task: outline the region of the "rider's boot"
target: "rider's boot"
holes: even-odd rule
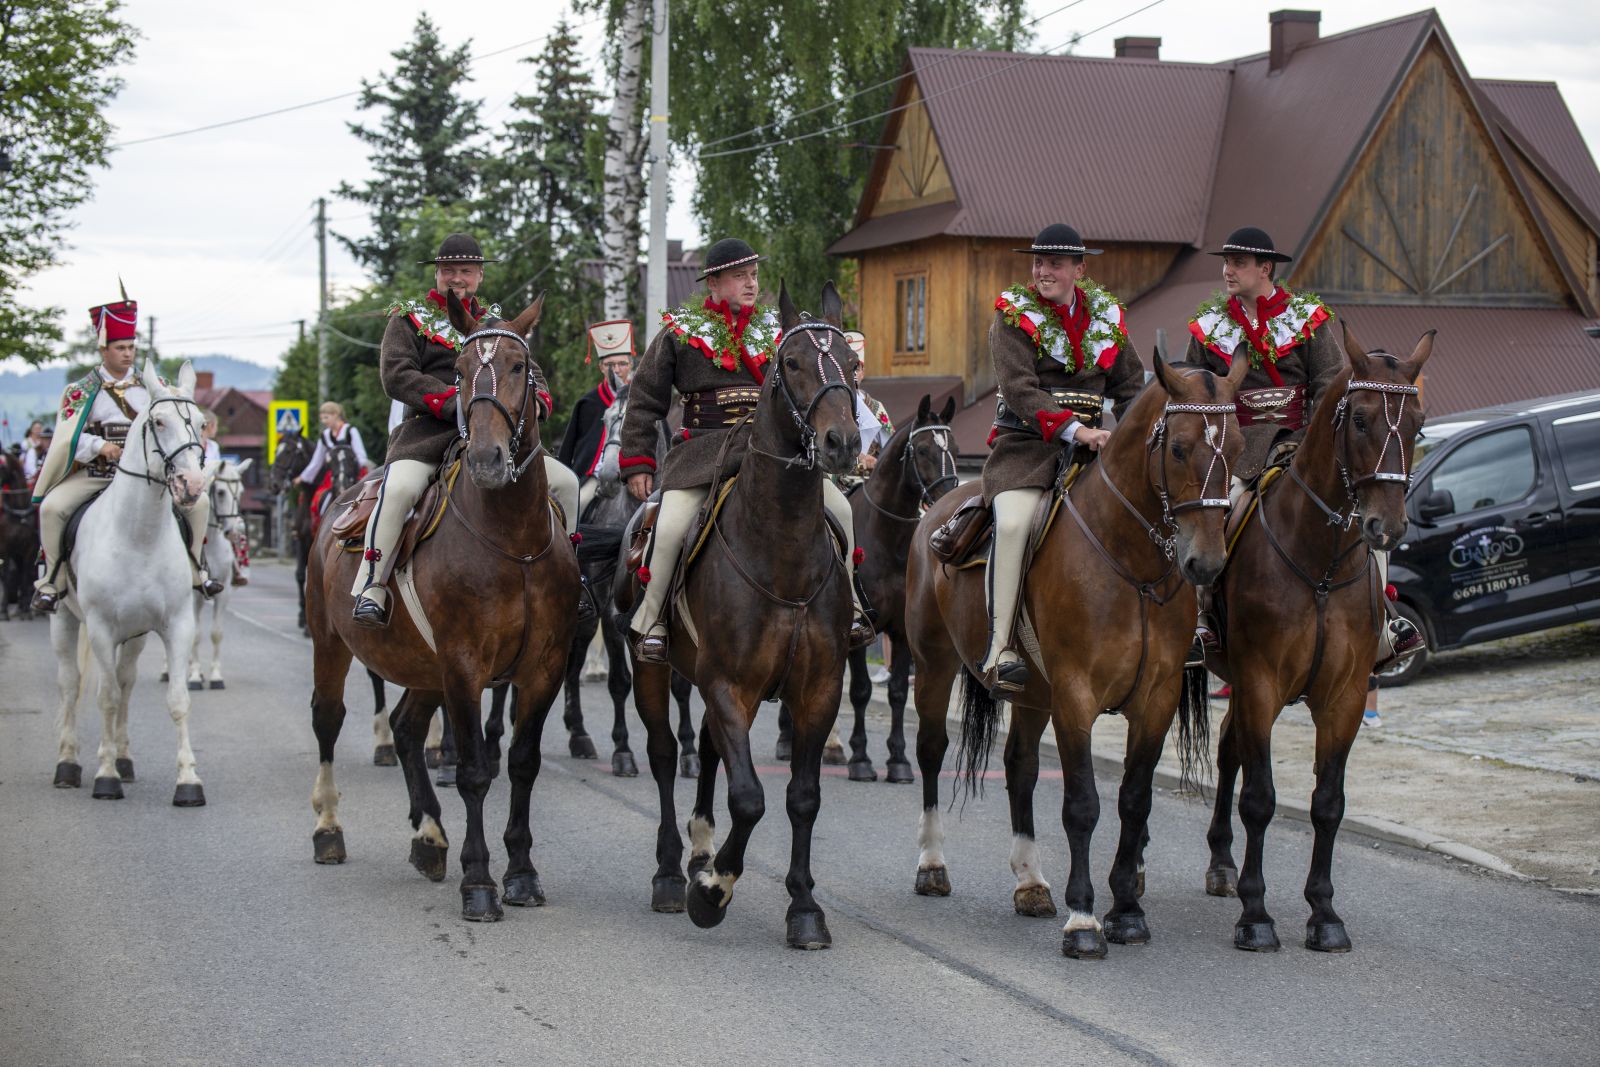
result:
[[[390,613],[388,601],[388,591],[381,582],[373,582],[364,587],[356,598],[352,613],[352,621],[359,626],[374,629],[382,629],[388,626]]]
[[[1195,644],[1200,655],[1219,653],[1221,649],[1219,634],[1215,613],[1213,588],[1209,584],[1197,588],[1199,607],[1195,632]]]
[[[989,645],[982,667],[982,683],[997,700],[1001,694],[1022,691],[1031,679],[1029,668],[1011,645],[1021,598],[1023,576],[1022,569],[1033,518],[1042,490],[1020,489],[996,494],[993,501],[994,517],[993,535],[986,574],[986,588],[990,622]]]
[[[389,464],[373,511],[364,534],[362,559],[357,568],[352,590],[355,600],[351,619],[358,626],[380,629],[389,625],[390,607],[386,586],[391,560],[403,530],[406,517],[426,489],[433,473],[433,466],[419,461],[401,459]]]
[[[55,583],[60,563],[52,564],[46,577],[37,583],[30,605],[31,611],[47,614],[55,613],[61,595]]]
[[[575,548],[581,540],[578,531],[578,521],[584,505],[577,475],[569,468],[547,455],[544,459],[547,483],[550,493],[558,502],[565,524],[567,533]],[[579,623],[591,621],[598,617],[597,606],[588,585],[587,578],[580,573],[580,591],[576,608],[576,618]]]
[[[823,504],[844,536],[846,554],[851,581],[852,619],[848,635],[848,647],[853,650],[866,648],[876,640],[875,619],[863,590],[856,569],[864,556],[855,543],[853,512],[847,499],[833,480],[825,479],[823,483]]]
[[[634,657],[642,663],[668,663],[668,627],[666,623],[666,607],[688,531],[706,494],[706,490],[672,490],[663,492],[649,550],[641,576],[644,583],[644,594],[631,627]]]

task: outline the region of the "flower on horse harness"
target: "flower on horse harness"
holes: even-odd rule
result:
[[[570,535],[570,540],[573,545],[576,545],[582,542],[584,536],[579,532],[575,532]]]
[[[648,567],[640,566],[636,573],[641,584],[648,584],[651,579],[651,573]]]

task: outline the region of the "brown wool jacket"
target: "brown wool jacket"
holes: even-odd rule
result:
[[[407,417],[389,435],[385,463],[408,460],[438,465],[458,432],[454,411],[447,406],[441,408],[441,417],[434,414],[425,397],[448,392],[455,385],[457,348],[422,336],[407,315],[399,311],[391,316],[382,340],[379,361],[380,380],[388,397],[408,405]],[[536,360],[532,362],[541,420],[552,408],[548,387]],[[484,327],[498,325],[500,320],[488,315],[479,324]]]
[[[620,466],[623,478],[643,472],[656,472],[656,489],[666,491],[709,487],[716,476],[718,455],[727,438],[725,429],[684,429],[675,437],[656,471],[657,423],[666,419],[674,400],[674,389],[680,394],[738,387],[759,389],[765,379],[748,370],[742,360],[731,372],[685,342],[669,328],[664,327],[649,345],[633,374],[622,431]],[[737,472],[747,443],[743,434],[730,445],[721,469],[724,476]]]
[[[1306,385],[1305,415],[1307,420],[1329,383],[1339,375],[1345,364],[1343,353],[1333,337],[1332,323],[1325,323],[1313,330],[1311,336],[1277,357],[1275,366],[1285,386]],[[1273,446],[1281,440],[1297,440],[1304,436],[1304,430],[1294,431],[1266,422],[1259,422],[1243,429],[1245,446],[1239,462],[1230,473],[1246,482],[1259,475]],[[1221,376],[1228,373],[1231,363],[1191,335],[1185,357],[1187,363],[1206,367]],[[1263,367],[1252,366],[1245,377],[1240,391],[1275,387],[1275,383]],[[1241,342],[1234,356],[1242,357],[1248,342]]]
[[[1019,328],[1008,324],[1003,313],[997,311],[988,335],[1000,394],[1009,410],[1029,424],[1028,430],[997,426],[982,475],[984,501],[991,504],[996,493],[1023,488],[1048,488],[1054,481],[1064,445],[1053,437],[1064,423],[1061,406],[1050,393],[1050,389],[1068,389],[1096,394],[1112,399],[1114,414],[1120,419],[1143,385],[1143,367],[1131,343],[1119,350],[1111,367],[1105,370],[1092,363],[1083,371],[1072,372],[1053,358],[1039,356],[1034,341]],[[1046,438],[1045,426],[1050,427],[1051,439]]]

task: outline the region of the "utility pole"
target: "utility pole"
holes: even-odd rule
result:
[[[306,320],[300,319],[296,320],[298,327],[298,341],[303,342],[305,338],[305,332]]]
[[[148,333],[147,346],[149,353],[153,355],[155,351],[155,340],[156,320],[155,316],[151,316],[148,321]]]
[[[650,210],[645,322],[652,324],[667,305],[667,257],[666,220],[667,195],[669,0],[653,0],[653,12],[651,54],[652,58],[649,142],[650,166],[649,204]]]
[[[317,201],[317,236],[319,260],[319,315],[317,324],[318,336],[318,403],[328,398],[328,379],[327,356],[328,341],[327,328],[328,304],[326,240],[326,197],[319,197]]]

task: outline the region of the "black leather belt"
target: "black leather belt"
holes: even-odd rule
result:
[[[684,412],[683,427],[688,430],[728,429],[755,410],[761,394],[761,386],[751,385],[682,393]]]
[[[1099,428],[1102,422],[1104,401],[1102,395],[1090,391],[1056,388],[1046,390],[1058,411],[1070,410],[1077,421],[1088,428]],[[1038,431],[1037,424],[1022,417],[1009,408],[1003,397],[997,397],[997,413],[994,422],[995,426],[1005,428]]]

